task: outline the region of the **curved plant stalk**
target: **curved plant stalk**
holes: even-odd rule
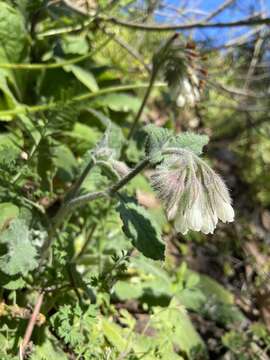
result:
[[[163,46],[158,50],[157,54],[154,55],[153,59],[153,63],[149,84],[141,105],[136,116],[135,117],[129,132],[127,139],[130,140],[133,136],[136,131],[138,124],[142,114],[150,95],[156,80],[159,71],[166,60],[167,51],[168,51],[170,47],[173,42],[178,36],[178,34],[174,34],[174,35],[169,37]]]
[[[136,130],[140,119],[144,109],[148,100],[154,84],[158,71],[157,71],[153,69],[151,74],[150,81],[145,94],[143,100],[136,116],[133,122],[128,135],[127,138],[128,140],[132,138]]]

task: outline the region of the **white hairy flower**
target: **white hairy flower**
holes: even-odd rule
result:
[[[182,150],[179,154],[171,156],[164,161],[162,165],[158,166],[155,172],[151,177],[151,181],[154,188],[157,192],[166,209],[167,216],[169,220],[174,220],[175,226],[177,231],[185,235],[189,230],[200,231],[206,234],[213,233],[219,219],[224,222],[232,222],[234,219],[234,211],[231,205],[231,199],[227,188],[222,179],[202,160],[190,151]]]
[[[199,80],[195,73],[194,74],[193,72],[191,77],[185,77],[180,80],[180,83],[178,89],[178,93],[179,95],[177,96],[176,103],[178,107],[182,107],[186,106],[193,107],[195,106],[197,102],[199,102],[201,97],[200,95],[199,84]]]

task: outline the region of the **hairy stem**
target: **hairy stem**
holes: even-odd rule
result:
[[[70,201],[67,205],[68,209],[67,211],[84,205],[90,201],[94,200],[101,197],[107,197],[114,196],[118,190],[119,190],[123,187],[138,174],[147,166],[149,165],[149,158],[146,158],[143,160],[123,178],[113,185],[106,190],[101,192],[90,193],[77,197]]]
[[[91,201],[101,198],[110,197],[114,196],[117,192],[119,190],[123,187],[146,167],[149,165],[149,158],[147,157],[137,164],[137,166],[133,169],[124,177],[113,185],[104,191],[94,192],[72,198],[65,203],[63,205],[58,212],[53,220],[52,226],[51,226],[47,240],[42,249],[41,261],[45,259],[48,250],[51,246],[56,233],[57,229],[62,223],[68,214],[70,214],[72,210],[78,207],[85,205]]]
[[[79,190],[81,186],[91,170],[95,165],[95,164],[92,158],[91,158],[86,166],[79,177],[75,182],[66,196],[65,201],[69,201],[68,200],[77,196]]]
[[[136,167],[132,169],[129,173],[118,182],[107,190],[107,193],[112,196],[113,195],[124,186],[137,175],[146,167],[148,166],[150,162],[148,157],[147,157],[144,159],[139,163],[138,163]]]

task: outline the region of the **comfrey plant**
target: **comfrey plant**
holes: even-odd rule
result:
[[[138,203],[129,187],[125,193],[124,189],[134,177],[149,167],[153,172],[150,181],[165,208],[169,222],[173,220],[177,231],[185,234],[190,230],[213,233],[219,219],[225,222],[233,221],[234,215],[228,190],[222,180],[200,157],[203,147],[208,141],[207,136],[188,133],[176,135],[172,131],[152,125],[145,126],[138,134],[145,143],[144,156],[136,148],[136,157],[142,158],[133,168],[129,167],[133,160],[128,153],[135,141],[128,142],[137,131],[140,119],[156,79],[161,75],[166,81],[173,101],[179,106],[194,106],[199,99],[202,87],[203,71],[196,65],[198,56],[193,47],[184,43],[174,44],[178,36],[174,35],[158,50],[153,59],[149,84],[143,84],[147,91],[129,129],[124,133],[121,127],[107,118],[108,111],[95,110],[91,102],[82,102],[113,92],[133,89],[138,86],[124,85],[98,90],[89,74],[91,93],[76,96],[65,103],[67,116],[75,102],[81,103],[77,110],[76,124],[83,129],[89,127],[79,121],[81,112],[90,113],[100,124],[100,129],[107,128],[102,138],[95,147],[91,142],[91,151],[83,150],[78,152],[78,158],[74,158],[73,150],[63,134],[62,121],[49,121],[51,114],[38,125],[25,115],[45,110],[64,111],[57,102],[48,105],[24,106],[2,112],[2,116],[12,116],[19,112],[29,128],[27,138],[31,146],[28,159],[20,159],[28,162],[18,174],[12,157],[8,164],[8,173],[4,183],[12,183],[12,194],[18,187],[23,189],[17,199],[19,204],[24,204],[25,210],[21,215],[16,205],[2,203],[2,208],[8,206],[1,230],[1,241],[7,251],[0,259],[1,271],[11,279],[6,285],[6,289],[20,289],[29,285],[40,290],[20,350],[20,359],[24,358],[39,311],[47,292],[71,286],[81,304],[81,293],[87,293],[92,303],[98,296],[101,288],[108,290],[122,271],[131,251],[135,248],[146,257],[156,260],[165,260],[165,244],[162,238],[162,230],[154,216]],[[99,274],[89,282],[88,273],[89,263],[82,260],[95,231],[98,245],[98,266],[92,264],[91,272],[95,267]],[[118,253],[112,268],[107,268],[107,260],[103,256],[99,240],[109,243],[112,236],[118,246],[108,250],[107,254]],[[76,135],[72,114],[71,129],[66,132],[81,141],[80,132]],[[83,234],[85,241],[80,251],[76,251],[75,241]],[[85,71],[76,65],[73,70],[81,78],[85,76]],[[110,215],[117,231],[115,236],[110,227]],[[63,135],[65,143],[55,137],[54,133]],[[33,189],[26,192],[29,182]],[[69,337],[69,330],[62,333]],[[65,170],[62,178],[60,169]],[[92,286],[90,295],[88,284]],[[32,170],[27,169],[29,162]]]
[[[45,244],[44,250],[50,247],[55,231],[64,218],[72,209],[85,204],[98,198],[117,196],[123,204],[123,200],[118,191],[123,187],[135,176],[150,164],[155,168],[150,180],[166,210],[168,220],[174,220],[176,231],[186,234],[189,230],[200,231],[206,234],[213,233],[219,219],[224,222],[230,222],[234,220],[234,212],[228,190],[222,179],[199,156],[202,152],[203,146],[209,141],[207,136],[187,133],[175,135],[167,129],[159,128],[153,125],[148,125],[144,130],[147,135],[146,148],[146,156],[134,169],[130,169],[121,159],[126,149],[125,145],[126,140],[109,120],[102,117],[101,121],[107,126],[107,130],[102,138],[90,155],[90,161],[73,187],[67,195],[66,200],[54,220],[47,244]],[[176,104],[194,106],[200,99],[200,93],[204,85],[206,71],[197,63],[200,57],[193,44],[177,42],[178,34],[175,34],[164,43],[153,56],[151,78],[144,98],[128,134],[128,139],[132,138],[136,131],[142,113],[158,73],[162,72],[173,95],[177,94]],[[81,186],[93,166],[100,166],[110,179],[119,180],[115,184],[102,191],[77,196]],[[127,210],[120,206],[120,215],[124,223],[123,229],[127,235],[133,239],[133,244],[138,245],[136,238],[126,222]],[[120,137],[122,144],[122,150],[114,148],[114,141],[116,137]],[[128,220],[136,227],[134,216]]]

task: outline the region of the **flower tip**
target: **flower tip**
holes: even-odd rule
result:
[[[229,203],[225,203],[224,201],[223,205],[222,203],[218,209],[218,216],[222,222],[227,223],[227,222],[229,223],[234,221],[234,211],[232,207]]]

